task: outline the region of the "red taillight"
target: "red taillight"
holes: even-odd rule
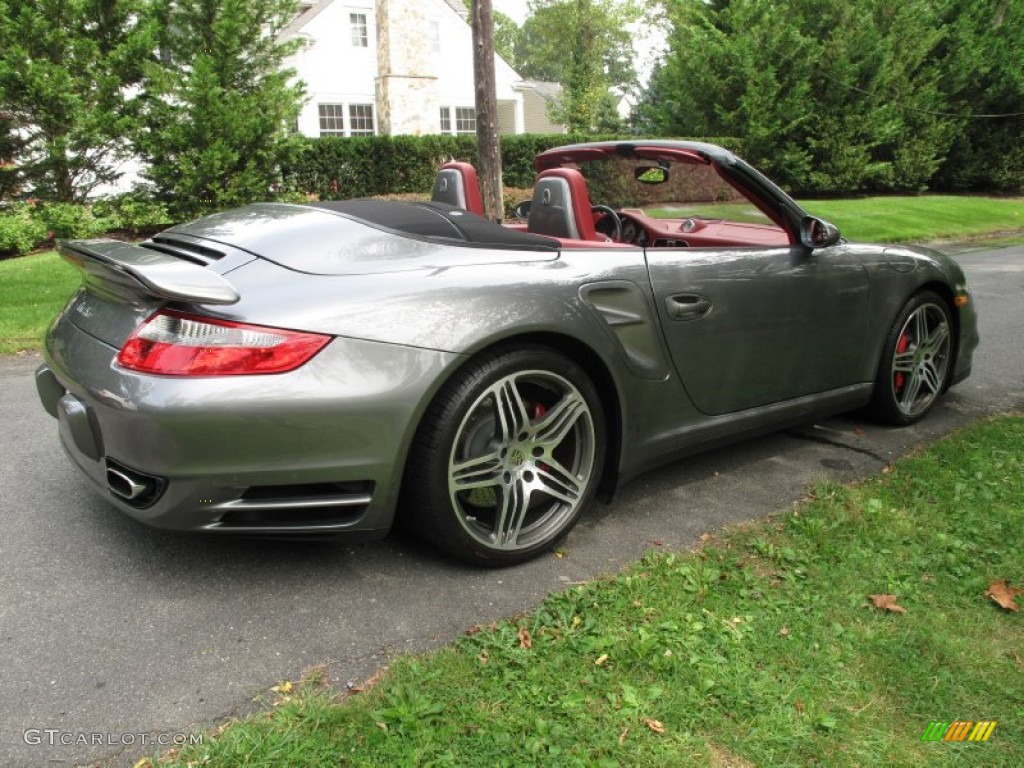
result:
[[[330,341],[330,336],[252,325],[192,315],[171,310],[161,310],[150,317],[134,331],[125,343],[117,357],[118,364],[127,369],[156,374],[186,376],[207,376],[281,373],[293,370],[308,361]]]

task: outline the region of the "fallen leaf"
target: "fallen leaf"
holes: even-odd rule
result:
[[[652,731],[659,734],[665,733],[665,726],[659,721],[655,719],[645,717],[641,719],[647,727]]]
[[[619,745],[623,745],[629,732],[629,728],[627,727],[623,729],[618,738]]]
[[[1024,668],[1024,660],[1021,656],[1017,651],[1012,651],[1010,652],[1016,663],[1020,667]]]
[[[388,725],[384,722],[378,721],[374,723],[376,727],[377,727],[384,731],[388,731],[389,730]]]
[[[484,651],[477,657],[481,665],[485,665],[489,662],[489,657],[486,651]]]
[[[1024,588],[1012,587],[1008,580],[992,581],[985,594],[1004,609],[1009,611],[1016,612],[1020,609],[1015,600],[1015,596],[1024,594]]]
[[[389,667],[385,666],[379,669],[367,679],[360,684],[349,686],[348,689],[349,693],[354,694],[368,691],[378,683]]]
[[[800,712],[805,712],[805,706],[804,702],[800,699],[796,699],[794,703],[795,708]]]
[[[527,628],[521,627],[518,632],[519,645],[521,649],[530,649],[532,646],[532,638]]]
[[[595,660],[594,664],[598,666],[603,666],[607,662],[609,657],[608,654],[602,654]]]
[[[143,757],[133,764],[133,768],[152,768],[152,763],[149,757]],[[620,740],[620,744],[622,743]]]
[[[885,611],[903,613],[907,612],[905,608],[896,604],[897,598],[895,595],[887,594],[868,595],[874,607]]]
[[[663,544],[662,540],[657,539],[653,539],[649,542],[654,546],[662,546]]]
[[[464,634],[468,636],[472,636],[480,632],[482,628],[479,624],[475,624],[470,627],[464,631]]]
[[[272,686],[270,690],[276,693],[280,693],[285,694],[290,693],[293,689],[293,684],[289,681],[285,681],[277,685]]]
[[[864,432],[863,428],[858,425],[856,425],[853,430],[855,434],[859,436],[864,434]]]
[[[888,474],[892,472],[892,468],[890,465],[886,465],[881,469],[882,474]]]
[[[210,730],[210,735],[212,738],[216,738],[220,736],[231,724],[230,720],[229,722],[222,723],[216,726]],[[267,713],[268,715],[271,713]]]
[[[791,633],[787,626],[783,626],[778,633],[782,636],[787,636]]]

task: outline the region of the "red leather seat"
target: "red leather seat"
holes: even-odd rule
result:
[[[540,173],[535,184],[529,215],[527,230],[534,233],[560,238],[597,241],[607,241],[605,237],[596,232],[585,178],[578,170],[567,168],[552,168]]]
[[[475,169],[470,163],[458,161],[452,161],[441,166],[435,179],[430,199],[435,202],[444,202],[475,214],[484,215],[484,207],[480,190],[478,175]]]

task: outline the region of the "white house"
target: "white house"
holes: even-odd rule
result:
[[[476,126],[472,32],[462,0],[313,0],[300,4],[300,13],[282,35],[282,39],[301,38],[305,45],[287,63],[306,84],[308,99],[298,119],[298,132],[308,136],[349,136],[383,134],[475,134]],[[565,127],[553,124],[546,119],[546,93],[538,94],[537,85],[524,80],[497,54],[494,61],[500,133],[522,133],[530,131],[563,132]]]

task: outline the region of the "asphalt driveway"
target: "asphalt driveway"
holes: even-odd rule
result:
[[[568,538],[565,557],[546,556],[513,570],[489,571],[462,566],[411,540],[396,538],[373,544],[288,543],[189,537],[150,530],[116,512],[90,489],[59,450],[55,423],[38,404],[31,375],[38,360],[26,358],[0,359],[0,656],[0,765],[53,766],[100,760],[122,765],[147,752],[157,733],[170,734],[252,708],[253,697],[280,680],[297,678],[305,667],[322,661],[337,684],[365,679],[392,654],[440,645],[469,626],[529,609],[551,591],[617,569],[652,547],[688,547],[705,531],[784,508],[800,498],[807,483],[825,476],[844,479],[870,474],[912,446],[988,413],[1024,408],[1024,246],[964,252],[961,257],[980,308],[982,341],[972,378],[955,388],[925,422],[905,430],[880,428],[846,417],[781,433],[680,462],[629,484],[612,505],[596,507]]]

